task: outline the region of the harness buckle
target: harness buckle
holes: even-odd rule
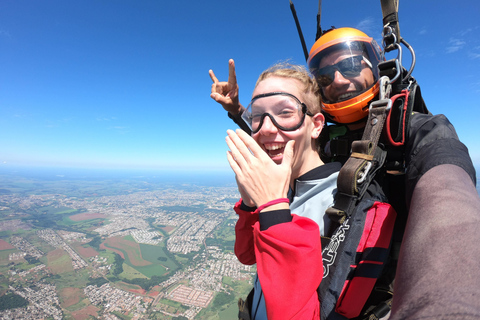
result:
[[[369,172],[372,166],[372,162],[370,161],[368,161],[363,169],[358,174],[357,184],[361,184],[362,183],[366,180],[367,175]]]
[[[369,110],[370,110],[373,108],[386,107],[386,111],[388,111],[390,110],[392,106],[392,102],[391,99],[382,99],[380,100],[374,101],[370,103]]]

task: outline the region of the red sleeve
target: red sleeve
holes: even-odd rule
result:
[[[320,319],[320,305],[316,291],[322,279],[323,270],[319,227],[314,221],[308,218],[292,215],[292,222],[282,223],[270,227],[266,230],[260,231],[259,223],[254,224],[255,250],[257,261],[257,270],[261,286],[265,297],[268,319]]]
[[[240,209],[241,199],[234,207],[235,212],[238,214],[239,218],[235,226],[235,234],[236,238],[235,241],[234,250],[235,254],[240,262],[246,265],[252,265],[256,263],[254,247],[253,232],[253,225],[257,222],[259,217],[258,213],[251,212]]]

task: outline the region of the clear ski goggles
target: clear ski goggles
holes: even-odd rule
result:
[[[320,86],[325,87],[329,86],[333,82],[335,78],[335,72],[338,71],[345,77],[350,78],[359,76],[364,66],[362,63],[363,60],[372,69],[372,63],[362,55],[355,55],[342,60],[335,64],[314,70],[312,72]]]
[[[247,108],[242,114],[242,118],[250,128],[253,133],[257,133],[262,127],[265,117],[269,117],[273,124],[279,129],[283,131],[293,131],[301,127],[305,119],[305,115],[313,116],[312,112],[309,112],[306,105],[293,95],[285,92],[272,92],[268,93],[262,94],[254,96]]]

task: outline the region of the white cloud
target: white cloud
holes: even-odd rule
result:
[[[112,126],[107,128],[108,130],[112,130],[118,134],[126,134],[130,132],[130,127],[126,126]]]
[[[473,31],[475,29],[469,28],[466,29],[461,31],[458,33],[462,36],[464,36]]]
[[[460,50],[465,46],[466,42],[462,39],[454,38],[450,38],[449,42],[449,46],[447,46],[446,51],[448,53],[452,53],[456,52]]]
[[[97,121],[101,122],[106,121],[112,121],[117,119],[118,118],[111,116],[113,117],[97,117],[96,120]]]
[[[366,33],[367,35],[372,36],[373,36],[378,33],[382,29],[378,29],[374,19],[371,17],[367,17],[359,22],[356,27],[358,29]]]
[[[382,39],[381,34],[383,26],[382,25],[381,20],[375,19],[371,17],[368,17],[362,20],[355,26],[354,27],[362,31],[371,37],[373,37],[377,43],[381,46],[382,46]]]
[[[476,52],[469,52],[468,56],[470,57],[468,58],[475,59],[479,59],[480,57],[480,53]]]

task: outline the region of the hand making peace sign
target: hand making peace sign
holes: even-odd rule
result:
[[[242,107],[239,102],[239,89],[236,78],[235,68],[235,64],[233,59],[229,59],[229,75],[228,82],[219,82],[214,73],[213,70],[209,70],[209,74],[213,82],[211,90],[211,98],[222,105],[224,109],[234,115],[238,114],[242,109]]]

